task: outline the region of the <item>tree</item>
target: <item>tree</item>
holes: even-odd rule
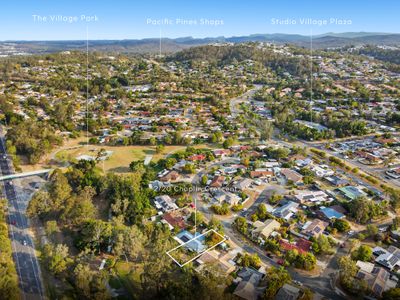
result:
[[[257,214],[259,218],[259,219],[263,220],[267,218],[268,214],[267,208],[265,204],[263,203],[262,203],[258,206],[257,210]]]
[[[378,235],[379,230],[377,226],[373,224],[368,224],[367,227],[367,232],[369,237],[376,237],[377,233]]]
[[[352,256],[353,259],[355,260],[368,261],[366,262],[371,261],[373,252],[372,251],[371,247],[370,247],[367,245],[361,245],[357,250],[353,251]]]
[[[268,201],[272,204],[276,204],[277,203],[283,199],[283,196],[279,194],[278,194],[274,191],[271,195]]]
[[[387,300],[395,300],[400,299],[400,288],[392,288],[383,292],[382,299]]]
[[[335,228],[340,232],[348,232],[351,228],[349,223],[345,220],[339,219],[335,219],[333,223],[333,228]]]
[[[90,284],[93,278],[93,272],[88,265],[79,263],[75,268],[73,272],[74,276],[74,280],[76,288],[76,291],[81,295],[85,297],[90,298],[91,295]]]
[[[342,283],[344,282],[347,286],[349,280],[351,280],[356,274],[358,270],[358,267],[357,267],[355,262],[348,256],[341,256],[343,257],[339,257],[338,262],[340,270],[340,274]]]
[[[239,260],[240,262],[239,264],[244,267],[252,267],[256,269],[259,269],[261,265],[261,260],[257,254],[256,253],[252,255],[245,253],[245,254],[241,256]]]
[[[158,144],[156,147],[156,153],[159,154],[163,152],[165,148],[165,146],[161,144]]]
[[[244,234],[246,234],[248,229],[248,224],[246,218],[243,217],[239,217],[235,219],[234,223],[237,230]]]
[[[383,202],[379,204],[370,201],[363,197],[361,197],[352,201],[349,205],[349,211],[352,217],[359,223],[364,224],[378,216],[383,215],[388,213],[385,209],[385,205]]]
[[[196,169],[194,165],[195,164],[188,163],[184,165],[183,170],[184,172],[188,174],[192,174],[196,173]]]
[[[333,250],[332,249],[331,241],[325,235],[321,234],[316,238],[316,239],[312,245],[312,247],[315,253],[318,254],[332,254]]]
[[[279,268],[271,267],[268,271],[266,277],[265,275],[266,281],[266,288],[263,297],[265,299],[274,299],[275,296],[279,289],[285,284],[291,281],[291,278],[288,272],[283,268]]]
[[[201,178],[201,183],[204,187],[207,183],[208,181],[208,179],[207,175],[203,175]]]
[[[231,147],[231,145],[232,147],[234,143],[234,139],[232,137],[228,137],[223,143],[223,147],[226,149]]]
[[[204,215],[200,212],[192,212],[192,213],[189,218],[188,220],[192,222],[193,224],[197,223],[195,224],[200,224],[204,222]]]
[[[54,234],[60,231],[59,230],[56,220],[50,220],[52,221],[47,221],[45,225],[46,236],[50,237]]]
[[[55,275],[59,275],[63,273],[67,269],[68,265],[72,262],[68,254],[69,250],[67,246],[63,244],[51,245],[53,244],[46,244],[43,251],[45,259],[46,260],[49,271]]]
[[[229,205],[226,203],[221,204],[223,205],[217,205],[215,204],[211,206],[211,208],[213,211],[215,213],[219,215],[227,215],[229,212]]]
[[[262,121],[264,122],[260,122],[259,126],[260,134],[260,139],[263,140],[269,140],[272,136],[274,128],[272,124],[272,122],[268,121]]]

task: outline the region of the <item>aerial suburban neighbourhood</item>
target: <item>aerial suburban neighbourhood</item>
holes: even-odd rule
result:
[[[183,15],[171,19],[164,3],[166,18],[152,19],[126,0],[118,4],[126,10],[134,10],[145,36],[135,39],[117,34],[112,38],[96,26],[110,25],[111,32],[121,27],[97,15],[125,16],[126,12],[116,12],[110,3],[91,8],[96,16],[39,15],[38,10],[55,9],[68,11],[66,0],[22,8],[30,19],[0,37],[0,172],[1,183],[0,214],[0,299],[244,299],[248,300],[369,299],[400,299],[400,37],[398,25],[399,4],[393,4],[384,21],[353,28],[351,19],[327,19],[321,11],[327,4],[315,4],[315,11],[322,19],[278,19],[271,19],[269,32],[286,32],[282,34],[253,34],[266,29],[242,25],[250,31],[243,35],[222,19],[243,9],[244,18],[261,18],[260,12],[237,3],[215,4],[219,19],[202,18],[200,11],[205,7],[214,7],[212,3],[170,4]],[[360,9],[353,1],[348,10],[355,20],[374,13],[373,7]],[[0,13],[20,16],[18,4],[13,4]],[[282,1],[291,5],[291,14],[301,14],[299,1]],[[389,5],[375,2],[375,12],[387,12]],[[196,19],[181,17],[199,9]],[[155,8],[155,3],[141,3],[141,8]],[[184,37],[187,30],[193,30],[196,38]],[[82,2],[74,1],[77,9],[87,7]],[[282,9],[283,3],[271,3],[271,7]],[[308,33],[308,28],[317,28],[319,33]],[[13,24],[4,17],[0,24]],[[138,25],[130,19],[129,28]],[[335,6],[348,5],[340,0]],[[76,38],[74,29],[83,33]],[[269,5],[256,4],[267,10]],[[224,12],[225,5],[233,10]]]

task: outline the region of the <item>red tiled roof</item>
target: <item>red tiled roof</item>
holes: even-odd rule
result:
[[[188,156],[188,160],[193,161],[201,161],[205,159],[207,157],[203,154],[199,154],[197,155],[193,155],[189,157]]]
[[[296,245],[294,244],[292,244],[283,240],[280,240],[279,243],[282,249],[286,251],[292,250],[296,250],[300,253],[304,254],[304,253],[308,251],[305,251]]]
[[[298,241],[297,239],[296,245],[298,248],[305,252],[308,252],[309,251],[312,244],[313,243],[308,240],[301,238]]]
[[[168,222],[171,226],[176,227],[176,226],[182,229],[185,228],[185,223],[183,219],[184,218],[180,218],[172,216],[170,213],[165,213],[163,216],[164,220]]]

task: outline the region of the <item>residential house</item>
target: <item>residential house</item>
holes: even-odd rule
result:
[[[367,283],[369,288],[374,296],[378,298],[381,298],[383,292],[389,289],[393,288],[397,286],[397,280],[392,279],[390,273],[382,267],[377,267],[372,263],[367,262],[357,261],[357,266],[360,268],[356,275],[356,279],[365,280]]]
[[[235,258],[237,254],[236,250],[229,251],[228,253],[220,253],[218,250],[215,249],[208,251],[203,254],[196,260],[199,265],[199,269],[200,269],[205,265],[203,264],[211,263],[216,264],[223,273],[227,275],[233,272],[236,268],[236,264],[233,259]]]
[[[155,205],[157,209],[158,210],[164,212],[172,211],[173,210],[178,209],[178,207],[174,201],[167,195],[162,195],[160,196],[156,196],[154,200]]]
[[[297,213],[299,204],[295,202],[291,201],[289,201],[284,205],[282,206],[275,209],[274,208],[273,214],[277,217],[281,218],[287,221],[294,215]]]
[[[291,181],[296,184],[301,182],[303,178],[303,176],[297,172],[293,170],[286,168],[282,168],[280,172],[286,179],[286,180]]]
[[[253,225],[255,228],[252,232],[253,237],[257,237],[260,239],[268,239],[272,232],[279,229],[280,227],[280,223],[273,219],[269,219],[264,222],[258,221],[254,222]]]
[[[317,213],[319,217],[320,216],[323,219],[331,221],[335,219],[341,219],[345,218],[345,215],[334,208],[332,207],[323,207],[325,208],[321,208]]]
[[[241,200],[241,198],[237,195],[230,192],[223,190],[219,189],[215,191],[213,191],[213,195],[214,199],[220,203],[226,202],[227,203],[232,206],[235,205],[239,204],[239,203]]]
[[[300,289],[289,284],[284,284],[279,290],[274,299],[277,300],[295,300],[299,298],[300,294]]]
[[[380,247],[376,247],[373,249],[373,253],[377,256],[375,260],[375,262],[383,266],[391,271],[400,268],[400,251],[397,247],[390,245],[387,250],[384,249]]]
[[[204,161],[206,159],[206,155],[204,154],[194,154],[196,155],[192,155],[188,157],[188,160],[193,162],[200,161]]]
[[[349,185],[349,181],[338,176],[334,175],[333,176],[329,176],[324,178],[326,180],[334,186],[338,187],[342,187],[348,185]]]
[[[268,169],[263,169],[259,168],[261,169],[255,169],[255,170],[250,172],[250,177],[253,178],[269,178],[273,176],[273,171]]]
[[[233,186],[241,191],[245,190],[246,189],[251,185],[253,181],[251,179],[247,178],[244,178],[238,182]]]
[[[215,157],[223,158],[230,155],[231,153],[231,151],[227,149],[215,149],[217,150],[213,150],[213,153]]]
[[[171,212],[168,212],[163,215],[163,219],[166,224],[168,224],[171,230],[175,228],[185,229],[186,225],[184,218],[179,214],[175,214],[172,210]]]
[[[323,191],[316,191],[304,190],[300,190],[302,191],[298,191],[295,196],[294,196],[297,201],[301,203],[312,202],[320,203],[323,202],[329,201],[328,196],[328,194]]]
[[[352,186],[345,186],[337,189],[343,194],[343,196],[350,200],[355,200],[355,199],[360,197],[367,196],[367,195],[360,187]]]
[[[185,248],[191,251],[199,253],[204,251],[207,247],[205,243],[205,236],[198,233],[197,231],[195,235],[194,235],[188,231],[184,230],[180,232],[179,232],[175,238],[180,244],[184,245]]]
[[[313,220],[305,223],[305,224],[302,229],[302,232],[306,235],[312,237],[316,237],[323,233],[323,232],[329,224],[329,223],[323,221],[319,219],[315,219]]]
[[[313,166],[311,169],[317,176],[322,178],[334,175],[334,171],[330,169],[327,165],[316,165],[318,166]]]
[[[260,282],[263,277],[263,274],[253,269],[249,268],[244,268],[237,274],[240,281],[235,290],[233,294],[242,299],[251,300],[257,300],[261,295],[266,288],[259,287]]]
[[[215,176],[214,177],[211,182],[210,185],[210,187],[218,188],[222,187],[223,183],[224,185],[225,177],[223,176],[217,176],[219,175]]]
[[[168,173],[161,177],[160,176],[160,181],[164,182],[175,181],[180,177],[180,175],[177,171],[173,170],[169,172]]]

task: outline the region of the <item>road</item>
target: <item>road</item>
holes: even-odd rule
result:
[[[18,276],[21,294],[21,298],[29,300],[34,299],[45,299],[39,264],[35,254],[34,244],[29,231],[29,221],[25,214],[27,203],[21,196],[17,184],[18,180],[8,180],[2,182],[3,195],[8,199],[8,218],[9,234],[11,241],[13,256]],[[15,173],[6,154],[3,131],[0,127],[0,170],[3,175],[9,175]]]
[[[252,98],[255,93],[263,87],[263,85],[255,85],[255,87],[254,88],[239,96],[230,100],[229,104],[230,106],[231,115],[235,118],[239,113],[241,111],[238,107],[239,102],[240,103],[247,102]]]
[[[361,170],[365,173],[369,175],[375,176],[383,182],[388,184],[388,183],[395,187],[400,187],[400,180],[390,178],[384,173],[388,168],[381,165],[366,165],[360,162],[356,159],[346,159],[340,154],[336,152],[330,150],[325,147],[326,142],[311,142],[302,140],[298,140],[296,143],[301,145],[302,147],[306,146],[307,148],[312,147],[316,148],[325,152],[330,155],[346,161],[346,163]],[[357,138],[347,139],[345,140],[352,140],[361,139],[362,137]],[[337,142],[336,140],[331,143]]]

